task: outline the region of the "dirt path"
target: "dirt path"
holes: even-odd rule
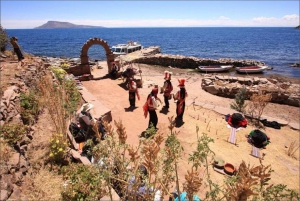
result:
[[[142,70],[143,88],[139,88],[141,100],[136,102],[137,109],[129,110],[128,92],[123,81],[119,79],[113,80],[109,78],[103,79],[97,79],[107,74],[107,67],[104,62],[102,65],[104,69],[94,69],[92,73],[96,79],[91,81],[83,82],[83,85],[101,102],[107,107],[111,109],[113,120],[117,121],[121,119],[127,131],[128,138],[127,143],[137,146],[139,139],[138,135],[148,127],[148,118],[144,119],[142,107],[146,99],[152,88],[149,84],[154,84],[163,85],[163,72],[166,70],[173,72],[172,81],[174,87],[174,91],[178,91],[178,86],[177,78],[181,77],[186,78],[186,88],[189,95],[187,102],[191,102],[193,99],[211,105],[229,108],[230,104],[233,100],[212,95],[206,92],[201,89],[201,84],[202,74],[190,72],[182,69],[174,69],[159,67],[153,67],[140,64]],[[223,116],[211,110],[205,109],[201,107],[192,105],[187,107],[184,117],[184,124],[176,129],[179,133],[178,137],[184,148],[184,159],[181,163],[179,173],[181,181],[180,183],[184,183],[184,176],[189,166],[187,158],[192,151],[195,150],[197,138],[196,133],[196,125],[200,130],[199,135],[203,132],[207,133],[215,141],[210,145],[216,155],[233,164],[238,167],[243,160],[252,166],[259,165],[259,160],[250,155],[251,147],[246,141],[245,135],[256,128],[250,125],[248,127],[237,132],[237,139],[239,146],[235,146],[227,142],[230,131],[227,127]],[[264,130],[271,138],[271,144],[261,152],[266,154],[264,162],[265,166],[271,164],[275,171],[272,175],[271,183],[277,184],[282,183],[287,185],[291,188],[299,190],[299,158],[295,159],[287,156],[287,147],[294,141],[299,142],[299,131],[290,129],[287,125],[278,130],[268,127]],[[299,122],[299,108],[290,106],[274,104],[270,103],[264,111],[264,115],[281,119],[293,122]],[[158,128],[165,136],[169,133],[168,128],[169,122],[168,117],[176,116],[175,107],[175,103],[170,100],[170,107],[168,113],[162,113],[158,111]],[[216,182],[221,182],[225,177],[212,170],[211,177]],[[163,96],[159,93],[159,97],[163,102]],[[295,155],[299,156],[299,149]]]

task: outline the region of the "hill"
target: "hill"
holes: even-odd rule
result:
[[[38,27],[33,28],[36,29],[48,29],[65,28],[103,28],[105,27],[99,26],[82,25],[78,25],[67,22],[52,21],[48,21],[48,22]]]

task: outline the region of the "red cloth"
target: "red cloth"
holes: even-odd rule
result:
[[[143,107],[144,113],[145,118],[147,118],[148,110],[148,102],[147,100]]]
[[[178,116],[182,114],[183,110],[183,106],[184,100],[181,100],[177,107]]]
[[[231,115],[228,117],[228,121],[227,121],[230,126],[233,127],[237,128],[242,127],[247,127],[247,123],[248,123],[246,118],[242,119],[244,120],[239,121],[237,125],[233,125],[232,122],[232,117]]]

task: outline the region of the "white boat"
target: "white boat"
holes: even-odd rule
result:
[[[200,66],[198,67],[200,71],[207,72],[219,72],[226,71],[234,67],[232,66],[234,65],[217,65],[213,66]]]
[[[143,46],[138,42],[133,42],[131,41],[126,44],[120,44],[113,46],[112,47],[113,55],[114,53],[115,57],[116,57],[120,55],[125,55],[129,53],[130,53],[143,49]]]
[[[261,66],[257,65],[259,66],[252,66],[240,67],[236,67],[236,71],[239,73],[261,73],[265,70],[268,69],[268,66]]]

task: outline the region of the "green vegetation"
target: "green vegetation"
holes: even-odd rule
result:
[[[0,132],[0,137],[2,137],[8,144],[12,146],[18,142],[16,141],[18,141],[22,139],[22,137],[26,135],[28,131],[27,130],[27,126],[26,126],[22,124],[4,124],[1,129]]]
[[[0,26],[0,51],[3,52],[5,51],[9,43],[9,39],[7,34],[5,30],[2,26],[1,24]]]
[[[245,100],[247,99],[246,92],[247,94],[247,90],[246,87],[242,87],[244,88],[241,88],[235,96],[235,102],[231,104],[230,105],[231,108],[236,110],[240,112],[244,112],[245,108],[246,108],[247,104],[245,104]]]
[[[64,135],[62,134],[53,134],[50,140],[50,154],[49,156],[52,161],[56,163],[61,164],[64,162],[64,159],[66,155],[66,151],[69,145],[65,139]]]
[[[28,94],[25,93],[21,93],[20,96],[20,100],[21,112],[20,110],[22,121],[23,119],[23,123],[29,125],[33,125],[38,118],[39,110],[39,94],[37,91],[33,90],[29,90]]]

